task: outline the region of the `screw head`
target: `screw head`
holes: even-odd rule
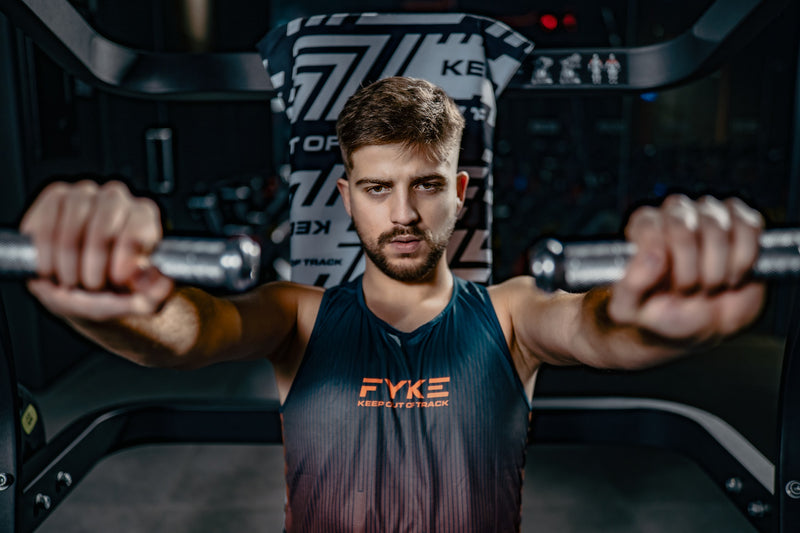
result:
[[[747,511],[749,515],[755,518],[761,518],[767,515],[771,511],[771,507],[769,504],[759,501],[754,501],[749,503],[748,502]]]
[[[56,483],[58,488],[68,488],[72,486],[73,482],[71,475],[67,472],[59,471],[56,478]]]
[[[38,493],[35,497],[34,503],[36,512],[45,512],[50,510],[52,506],[52,501],[50,497],[46,494]]]
[[[737,477],[733,477],[728,479],[725,483],[725,487],[727,491],[732,493],[737,494],[741,492],[743,487],[743,483],[741,479]]]
[[[13,484],[14,480],[13,476],[9,473],[0,473],[0,492],[1,492],[9,488]]]
[[[786,494],[791,498],[796,499],[800,499],[800,481],[795,480],[791,480],[786,484],[785,489]]]

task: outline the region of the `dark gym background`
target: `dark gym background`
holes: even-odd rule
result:
[[[795,3],[716,73],[690,84],[653,93],[553,96],[509,90],[499,99],[495,153],[494,281],[524,273],[525,250],[544,233],[569,236],[617,233],[630,207],[677,190],[692,194],[740,195],[765,213],[771,226],[798,225],[798,193],[797,89],[800,5]],[[53,179],[121,179],[160,202],[168,229],[174,233],[229,234],[246,231],[266,244],[262,279],[276,279],[284,273],[288,252],[285,223],[288,213],[285,123],[267,101],[155,102],[101,92],[66,74],[0,14],[0,224],[14,227],[36,193]],[[269,29],[297,17],[330,12],[387,11],[463,11],[501,19],[542,48],[571,46],[638,46],[660,42],[682,33],[711,2],[707,0],[587,0],[530,2],[459,0],[338,1],[333,9],[324,1],[188,0],[75,0],[71,2],[102,34],[131,47],[162,52],[250,50]],[[144,531],[146,527],[167,531],[202,531],[277,530],[281,506],[282,457],[259,449],[242,448],[239,456],[213,448],[182,447],[125,454],[98,467],[98,485],[75,494],[76,508],[69,501],[44,524],[42,531]],[[530,480],[522,524],[534,527],[538,514],[557,508],[558,530],[540,524],[538,531],[694,531],[749,531],[747,523],[710,486],[707,493],[693,467],[670,455],[645,455],[629,450],[578,450],[534,452],[531,462],[545,473]],[[48,435],[87,409],[128,398],[154,396],[238,396],[275,394],[267,368],[257,364],[180,373],[141,370],[97,350],[43,313],[19,283],[2,283],[20,380],[41,398]],[[788,326],[787,305],[795,284],[784,282],[772,286],[768,311],[742,345],[773,363]],[[154,157],[152,138],[165,130],[171,135],[174,189],[158,188],[162,161]],[[186,13],[197,4],[208,7],[208,22],[192,29]],[[576,493],[593,500],[589,514],[571,511]],[[151,504],[153,516],[147,519],[134,510],[137,497]],[[202,482],[209,469],[226,481],[215,490]],[[152,481],[138,481],[144,465],[161,465]],[[559,26],[552,30],[542,27],[542,15],[555,15]],[[207,510],[201,518],[176,519],[199,506]],[[547,464],[573,464],[574,471],[546,471]],[[576,373],[570,387],[580,391],[582,375]],[[244,501],[242,510],[217,500]],[[597,467],[608,462],[616,477]],[[273,488],[256,485],[271,476]],[[679,511],[657,502],[678,502]],[[218,458],[235,470],[223,471]],[[671,484],[677,492],[663,495]],[[172,497],[174,506],[159,503]]]

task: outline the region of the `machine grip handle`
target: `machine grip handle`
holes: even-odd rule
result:
[[[621,279],[624,275],[628,262],[637,250],[634,244],[622,241],[607,241],[563,243],[555,239],[545,239],[534,246],[531,256],[530,269],[538,287],[549,292],[559,289],[574,292],[587,290],[595,286],[613,283]],[[776,229],[764,231],[759,238],[760,252],[752,271],[755,277],[770,279],[800,275],[800,229]]]
[[[243,291],[253,286],[258,280],[261,249],[258,243],[249,237],[240,236],[228,239],[206,238],[170,237],[162,240],[150,257],[152,264],[165,275],[179,282],[208,287],[222,287],[235,291]],[[37,252],[30,237],[17,231],[0,231],[0,277],[31,277],[36,275],[37,267]]]

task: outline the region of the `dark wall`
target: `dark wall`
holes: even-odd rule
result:
[[[272,118],[269,101],[227,102],[157,102],[124,97],[98,91],[65,73],[29,39],[0,15],[0,104],[4,110],[0,115],[0,132],[4,154],[0,161],[3,178],[2,225],[16,227],[25,209],[44,185],[58,179],[72,181],[87,178],[103,181],[120,178],[138,193],[151,196],[160,204],[168,232],[213,235],[251,233],[265,239],[285,215],[285,211],[270,205],[284,188],[280,178],[272,144]],[[20,380],[34,390],[44,387],[92,350],[93,346],[42,310],[20,283],[3,283],[4,299],[9,303],[12,334]],[[119,39],[137,47],[164,48],[166,44],[178,49],[187,46],[184,40],[174,38],[172,43],[158,35],[173,35],[168,26],[175,16],[169,3],[144,3],[96,2],[97,12],[87,14],[108,28],[116,27]],[[148,134],[163,129],[170,131],[173,185],[168,191],[153,186],[152,154],[148,154]],[[249,49],[262,33],[258,28],[248,37],[235,30],[240,21],[228,15],[224,23],[216,22],[222,35],[248,39],[249,45],[234,44],[240,49]],[[266,263],[263,277],[275,276]]]
[[[790,195],[799,177],[791,177],[797,88],[798,36],[800,32],[800,4],[794,3],[719,69],[701,80],[659,92],[637,95],[557,96],[535,97],[517,92],[501,98],[498,110],[495,167],[495,280],[525,272],[524,253],[543,233],[575,238],[598,234],[617,235],[629,210],[644,202],[656,203],[672,192],[682,192],[694,197],[706,194],[741,197],[764,212],[769,226],[797,226],[800,221]],[[783,336],[788,323],[789,295],[794,289],[795,282],[772,283],[770,301],[759,330]],[[635,42],[646,43],[673,36],[680,24],[674,23],[672,32],[664,28],[664,5],[640,2]]]
[[[69,367],[85,353],[86,345],[72,332],[43,312],[20,282],[2,282],[0,290],[7,311],[12,349],[15,356],[18,376],[23,383],[35,388],[45,385],[51,377]],[[14,59],[18,49],[18,36],[5,17],[0,14],[0,105],[4,111],[0,115],[0,145],[3,149],[0,159],[0,173],[4,188],[0,196],[0,224],[4,227],[16,227],[32,187],[28,179],[29,159],[27,155],[31,150],[29,130],[25,127],[27,115],[23,105],[21,76]]]

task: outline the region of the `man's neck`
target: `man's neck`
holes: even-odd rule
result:
[[[366,266],[362,282],[364,297],[368,308],[377,316],[397,329],[403,331],[412,331],[436,317],[449,303],[453,288],[453,278],[445,259],[443,258],[428,278],[418,282],[403,282],[388,277],[367,259]]]

